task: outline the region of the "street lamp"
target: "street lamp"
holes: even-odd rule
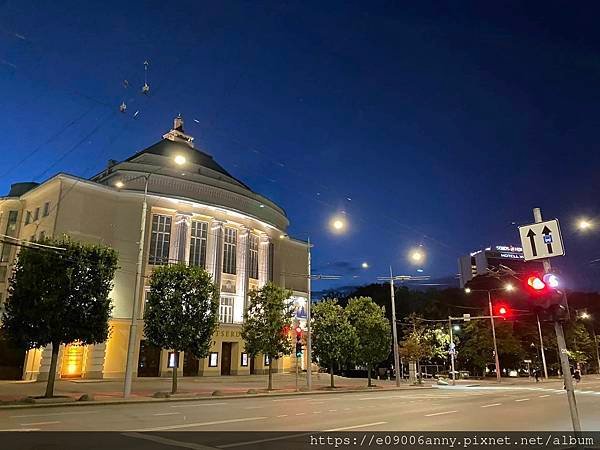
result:
[[[486,289],[481,290],[466,288],[464,292],[468,294],[474,292],[486,292],[488,296],[488,301],[489,309],[493,340],[495,359],[495,364],[497,381],[501,383],[501,378],[499,356],[497,346],[494,317],[493,311],[492,298],[491,293],[494,291],[511,291],[515,288],[511,284],[507,284],[501,288],[497,288],[485,290]]]
[[[137,315],[141,308],[138,302],[141,300],[140,289],[142,273],[147,207],[148,184],[151,176],[166,167],[162,166],[157,169],[141,176],[145,178],[142,211],[141,215],[140,238],[138,248],[138,254],[136,270],[136,277],[134,289],[134,297],[132,303],[132,311],[129,336],[124,385],[123,396],[128,397],[131,393],[133,373],[135,346],[137,338]],[[177,166],[181,166],[185,164],[187,160],[184,155],[178,154],[173,157],[173,161]],[[126,185],[121,179],[114,184],[118,189],[122,188]]]
[[[425,258],[425,253],[420,246],[419,248],[413,249],[409,252],[409,259],[411,263],[416,264],[421,264],[424,262]]]
[[[347,227],[347,223],[345,217],[342,215],[336,215],[330,219],[329,225],[331,230],[336,233],[340,233],[344,232]]]
[[[361,266],[363,269],[367,269],[369,268],[369,264],[367,262],[363,262],[361,265]]]
[[[586,231],[592,228],[593,227],[593,223],[590,220],[583,218],[577,222],[577,228],[581,231]]]

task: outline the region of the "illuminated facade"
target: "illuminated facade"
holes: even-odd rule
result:
[[[180,262],[205,267],[220,288],[219,329],[214,335],[209,357],[199,361],[187,353],[181,354],[179,370],[183,376],[208,376],[264,373],[270,363],[277,372],[307,365],[293,356],[266,362],[264,357],[248,358],[240,334],[248,293],[270,281],[292,290],[299,323],[305,322],[307,278],[298,274],[307,274],[307,243],[288,238],[286,232],[289,222],[283,210],[233,177],[207,154],[195,148],[192,137],[184,133],[182,118],[176,118],[172,129],[157,143],[119,163],[111,161],[106,169],[90,179],[83,179],[60,173],[39,185],[28,183],[14,185],[9,195],[0,199],[0,232],[25,240],[68,234],[74,239],[112,246],[119,252],[119,266],[111,295],[114,306],[109,340],[103,344],[92,346],[71,345],[61,348],[57,370],[60,377],[115,378],[124,377],[131,316],[135,303],[139,334],[136,341],[137,376],[166,376],[170,371],[167,367],[168,349],[158,349],[145,340],[143,334],[143,311],[147,292],[146,279],[157,265]],[[50,349],[28,351],[24,363],[23,378],[44,380],[48,376]],[[142,210],[146,180],[148,191],[140,298],[134,299]],[[6,298],[6,283],[16,252],[14,246],[6,245],[0,249],[0,302]]]

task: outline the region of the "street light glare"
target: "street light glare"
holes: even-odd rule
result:
[[[181,165],[185,164],[187,160],[185,156],[181,155],[176,155],[174,159],[174,161],[177,165]]]
[[[409,257],[411,261],[412,262],[416,264],[423,262],[425,256],[424,252],[420,249],[414,249],[410,251]]]
[[[341,233],[342,232],[346,229],[347,225],[345,218],[341,216],[334,216],[330,221],[330,226],[333,231],[337,233]]]
[[[514,286],[512,284],[508,283],[505,286],[505,290],[509,292],[514,290]]]
[[[577,225],[577,228],[582,231],[585,231],[591,228],[592,228],[592,222],[586,219],[580,219]]]
[[[363,262],[361,265],[362,268],[365,269],[369,268],[369,264],[367,262]]]
[[[580,317],[583,319],[588,319],[592,316],[589,313],[585,312],[583,312]]]
[[[460,331],[460,326],[458,325],[454,325],[453,328],[454,331]]]
[[[469,288],[465,288],[464,290],[466,294],[467,294],[471,293],[471,289]]]
[[[124,183],[123,182],[119,180],[120,181],[116,181],[114,185],[116,185],[114,186],[120,189],[124,187]]]

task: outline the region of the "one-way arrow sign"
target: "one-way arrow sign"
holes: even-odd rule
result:
[[[525,261],[540,259],[564,255],[564,249],[558,219],[518,227],[523,249],[524,257]]]

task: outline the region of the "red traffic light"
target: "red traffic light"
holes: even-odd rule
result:
[[[506,305],[502,304],[495,306],[495,315],[501,316],[501,317],[505,318],[509,316],[511,312],[511,309]]]
[[[527,283],[533,290],[540,291],[545,289],[546,288],[546,284],[544,283],[542,279],[535,275],[534,276],[530,276],[527,281]]]
[[[303,332],[301,327],[296,327],[295,332],[296,330],[296,335],[301,337]]]

